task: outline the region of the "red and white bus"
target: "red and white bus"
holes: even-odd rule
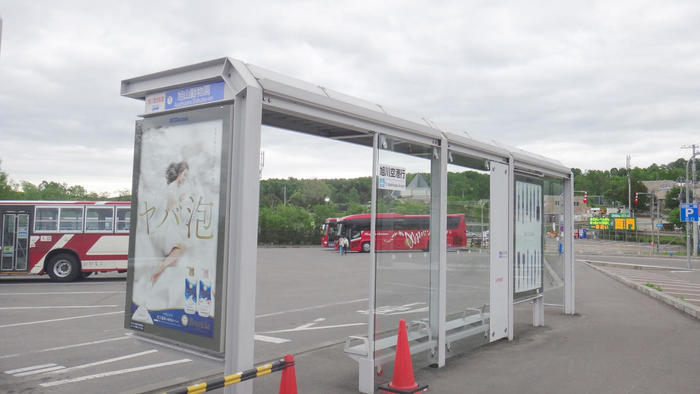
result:
[[[109,202],[31,201],[0,201],[0,247],[0,274],[47,274],[53,279],[59,281],[72,281],[96,272],[105,272],[114,271],[123,272],[127,269],[130,222],[130,202]]]
[[[430,231],[429,229],[430,215],[407,215],[388,213],[381,213],[377,215],[376,225],[377,229],[376,240],[376,250],[427,250],[429,246]],[[349,251],[370,252],[370,214],[358,214],[348,216],[338,219],[338,237],[344,237],[348,239],[350,244]],[[447,220],[447,248],[460,248],[466,246],[467,233],[464,214],[449,214]]]
[[[332,248],[335,247],[335,242],[337,238],[337,224],[338,218],[328,218],[322,226],[321,247],[328,247]]]

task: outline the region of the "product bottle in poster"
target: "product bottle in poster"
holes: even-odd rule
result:
[[[194,314],[196,310],[197,300],[197,281],[195,275],[195,268],[190,266],[186,267],[187,272],[185,279],[185,293],[184,312],[187,314]]]
[[[197,304],[197,311],[199,316],[203,317],[207,317],[210,315],[211,297],[211,282],[209,278],[209,270],[204,267],[201,271],[201,276],[199,282],[199,288]]]

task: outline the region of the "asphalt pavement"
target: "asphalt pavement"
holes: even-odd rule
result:
[[[616,281],[579,262],[576,268],[576,316],[566,316],[558,308],[546,308],[544,327],[530,327],[531,311],[521,307],[516,311],[515,341],[509,342],[504,340],[480,347],[468,353],[449,359],[446,366],[440,369],[422,368],[415,371],[416,381],[421,384],[429,384],[431,392],[448,393],[698,393],[700,386],[700,321]],[[296,358],[296,373],[299,390],[305,393],[355,393],[357,388],[357,365],[343,354],[341,345],[300,354]],[[280,382],[274,376],[256,381],[255,393],[275,393]]]
[[[660,301],[616,281],[581,262],[576,265],[576,316],[566,316],[554,305],[561,295],[557,262],[553,256],[544,327],[531,328],[531,310],[527,304],[517,306],[515,318],[515,340],[481,346],[449,359],[444,369],[423,368],[416,362],[416,381],[430,385],[432,392],[449,393],[484,392],[697,393],[700,386],[700,322]],[[0,392],[157,392],[174,385],[195,382],[223,371],[221,362],[136,339],[123,329],[124,279],[99,277],[69,284],[56,284],[40,278],[0,280]],[[256,326],[256,364],[278,358],[287,353],[295,354],[297,381],[301,393],[357,393],[358,365],[343,353],[343,340],[350,335],[367,335],[367,279],[369,272],[366,253],[338,256],[335,252],[313,248],[259,250]],[[396,315],[424,316],[428,299],[425,253],[391,253],[381,257],[378,278],[384,286],[378,297],[386,315],[379,318],[380,325],[392,325]],[[488,271],[484,254],[476,251],[448,254],[448,313],[487,301],[488,289],[482,286]],[[597,256],[596,260],[645,266],[665,265],[664,277],[655,280],[675,292],[679,280],[700,283],[698,271],[683,269],[684,260]],[[254,393],[276,393],[279,386],[279,373],[256,379]],[[614,267],[620,273],[658,273],[653,270]],[[378,381],[389,381],[392,371],[387,368]]]

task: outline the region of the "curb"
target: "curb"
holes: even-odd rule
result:
[[[634,282],[622,276],[613,273],[596,265],[601,265],[620,266],[620,264],[601,264],[597,262],[585,261],[586,265],[606,275],[607,276],[656,299],[672,306],[696,319],[700,320],[700,308],[694,305],[672,296],[663,293],[649,287]],[[632,268],[632,265],[624,265],[628,268]],[[654,269],[659,269],[659,267]]]

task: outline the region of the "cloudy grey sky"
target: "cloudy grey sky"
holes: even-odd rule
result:
[[[228,56],[367,100],[431,118],[439,126],[514,145],[561,161],[568,166],[594,170],[624,166],[627,153],[635,166],[665,163],[690,154],[679,146],[698,142],[700,121],[700,2],[616,1],[275,1],[253,2],[125,1],[115,2],[73,1],[0,1],[0,16],[4,20],[0,56],[0,166],[14,180],[36,183],[47,180],[83,185],[92,191],[109,192],[131,188],[134,117],[144,109],[141,102],[119,96],[120,80],[183,65]],[[265,177],[340,177],[370,174],[366,166],[330,166],[326,163],[347,163],[355,155],[369,157],[367,151],[301,137],[295,133],[264,130]]]

